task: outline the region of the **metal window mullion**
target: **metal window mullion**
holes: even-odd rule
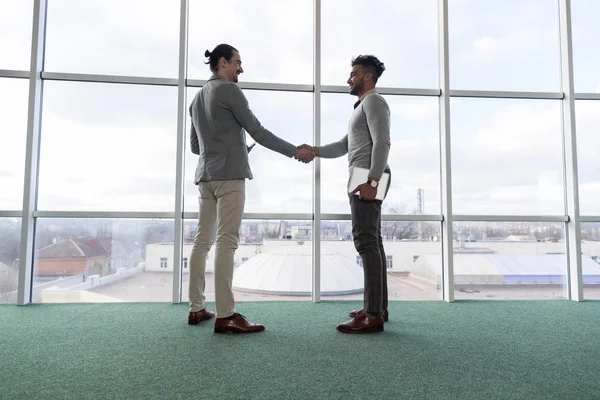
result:
[[[453,217],[453,221],[468,222],[538,222],[545,223],[562,222],[567,222],[569,219],[567,215],[562,216],[526,215],[455,215]]]
[[[245,220],[294,220],[313,221],[313,213],[244,213],[242,217],[244,221]],[[198,219],[198,211],[194,212],[183,212],[183,219]]]
[[[27,129],[23,201],[18,286],[17,305],[24,305],[32,302],[32,283],[34,256],[35,224],[34,214],[37,204],[41,117],[42,113],[42,99],[43,83],[41,77],[41,71],[43,67],[46,20],[47,0],[35,0],[33,11],[31,61],[29,74],[29,95]]]
[[[43,80],[45,80],[79,82],[100,83],[112,83],[123,84],[144,85],[167,86],[178,86],[178,80],[170,78],[143,77],[137,76],[104,75],[98,74],[67,73],[57,72],[48,72],[44,71],[40,73]]]
[[[0,210],[0,218],[22,218],[22,211],[18,210]]]
[[[317,157],[313,162],[313,237],[312,243],[313,247],[312,284],[312,302],[320,302],[321,292],[321,245],[320,241],[321,223],[321,171],[320,158]],[[313,4],[314,22],[314,84],[313,120],[314,128],[314,146],[320,145],[321,135],[321,26],[321,0],[314,0]]]
[[[422,221],[439,222],[443,221],[442,215],[424,214],[382,214],[381,221]],[[324,213],[320,213],[321,221],[351,221],[351,214],[344,214]]]
[[[179,51],[178,88],[178,94],[176,164],[175,213],[174,225],[173,286],[172,301],[175,305],[181,302],[182,288],[182,275],[183,231],[184,182],[185,168],[185,145],[186,113],[187,109],[186,96],[187,60],[189,8],[189,0],[181,0],[180,5],[180,28]]]
[[[418,96],[430,96],[439,97],[441,93],[439,89],[429,89],[407,88],[379,87],[378,86],[377,92],[384,95],[395,95]],[[321,85],[321,93],[335,93],[348,94],[348,87],[339,85]]]
[[[453,221],[452,206],[451,163],[450,106],[449,67],[448,0],[438,0],[439,60],[439,83],[441,90],[441,95],[439,99],[440,112],[440,151],[441,173],[441,200],[443,221],[441,222],[442,242],[442,277],[443,281],[442,288],[443,301],[452,302],[454,298],[453,240],[453,234],[452,225]]]
[[[560,47],[561,69],[561,83],[564,96],[562,103],[563,144],[564,164],[565,201],[566,211],[569,219],[566,225],[567,283],[568,298],[575,301],[583,301],[583,288],[579,202],[576,132],[574,93],[571,15],[571,0],[559,0],[559,7]]]
[[[175,215],[173,212],[156,212],[148,211],[150,212],[138,211],[134,212],[126,211],[34,211],[34,218],[77,218],[96,219],[100,218],[105,219],[173,219]]]
[[[574,95],[574,99],[577,100],[600,100],[600,93],[575,93]]]
[[[16,78],[27,79],[31,76],[29,71],[15,70],[6,70],[0,69],[0,78]]]
[[[561,92],[532,92],[510,91],[495,91],[473,90],[450,90],[449,93],[450,97],[484,98],[514,99],[556,99],[561,100],[565,95]]]
[[[580,216],[580,222],[600,222],[600,216]]]

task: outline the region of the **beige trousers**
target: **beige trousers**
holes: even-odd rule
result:
[[[215,297],[217,318],[222,318],[230,316],[235,313],[232,286],[234,263],[234,254],[239,244],[239,232],[243,215],[245,200],[245,180],[228,180],[224,181],[201,182],[198,184],[199,194],[199,220],[198,227],[189,261],[190,278],[189,283],[189,295],[190,311],[194,312],[205,308],[205,271],[206,259],[214,237],[216,246],[214,271],[215,281]]]

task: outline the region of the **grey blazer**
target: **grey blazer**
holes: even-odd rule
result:
[[[203,181],[253,179],[248,159],[248,153],[245,137],[245,130],[258,144],[291,158],[295,154],[296,146],[278,137],[262,126],[249,107],[248,101],[237,84],[228,81],[214,74],[196,95],[190,106],[191,125],[190,140],[192,153],[199,155],[195,176],[195,183]]]

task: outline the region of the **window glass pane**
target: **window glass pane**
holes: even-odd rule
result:
[[[597,49],[596,37],[600,37],[600,26],[598,23],[598,15],[600,15],[600,2],[593,0],[572,0],[571,5],[573,48],[574,84],[576,92],[591,92],[600,93],[600,79],[598,72],[600,69],[600,54]]]
[[[449,0],[449,9],[450,85],[455,89],[538,91],[560,91],[559,31],[558,22],[558,5],[556,1],[542,0],[507,0],[499,2],[472,0]]]
[[[44,110],[42,120],[39,189],[39,208],[49,210],[165,211],[172,211],[174,206],[175,178],[177,89],[173,87],[65,82],[45,82],[44,95]]]
[[[207,79],[211,73],[204,56],[206,50],[212,51],[218,44],[225,43],[234,47],[239,51],[243,64],[244,72],[239,81],[293,83],[311,84],[313,80],[313,2],[304,0],[254,0],[250,2],[243,0],[228,1],[225,12],[222,3],[211,1],[191,0],[189,7],[190,16],[189,33],[189,62],[188,77],[198,79]]]
[[[564,215],[562,139],[561,110],[559,101],[543,100],[518,100],[453,98],[451,102],[452,146],[452,177],[453,211],[457,214]]]
[[[600,215],[600,204],[597,199],[600,198],[600,158],[598,158],[598,150],[600,147],[600,138],[598,135],[598,126],[600,126],[600,101],[576,101],[576,126],[578,161],[578,177],[579,189],[580,215]]]
[[[582,266],[584,289],[584,299],[600,300],[600,223],[581,223]]]
[[[440,223],[436,222],[396,221],[382,221],[381,231],[387,262],[388,300],[441,300],[441,282],[439,278],[442,271]],[[353,242],[351,221],[321,221],[321,294],[323,300],[363,300],[364,278],[363,264]]]
[[[30,66],[31,42],[33,13],[33,0],[3,0],[0,4],[0,69],[29,70]]]
[[[54,219],[44,218],[38,220],[36,230],[33,287],[33,303],[119,302],[145,302],[170,301],[172,297],[172,262],[168,269],[160,269],[160,257],[164,256],[171,261],[173,257],[174,224],[172,220],[83,219]]]
[[[454,278],[456,299],[491,299],[506,300],[539,299],[565,299],[567,295],[565,282],[567,268],[565,252],[564,224],[519,222],[515,223],[491,222],[454,222]]]
[[[179,27],[180,3],[168,0],[89,0],[85,1],[73,0],[48,0],[45,63],[45,70],[59,72],[165,77],[176,78],[178,73]]]
[[[312,229],[312,221],[274,220],[243,220],[240,232],[240,242],[234,256],[233,292],[236,302],[245,301],[311,301],[312,289],[312,247],[311,243]],[[206,264],[206,285],[205,294],[207,302],[215,302],[214,276],[215,246],[213,245],[208,254]],[[196,220],[186,220],[184,224],[184,240],[183,255],[189,260],[193,244],[193,240],[198,229]],[[189,271],[183,270],[182,296],[183,301],[189,301]]]
[[[250,213],[308,213],[312,212],[312,181],[313,169],[311,164],[304,164],[275,152],[257,144],[249,155],[250,166],[254,179],[246,181],[246,191],[245,212]],[[279,137],[293,144],[312,143],[313,133],[313,95],[308,93],[246,90],[244,93],[248,100],[252,110],[263,126]],[[189,151],[189,140],[190,124],[188,115],[186,147],[185,198],[185,211],[198,212],[198,190],[194,180],[198,157]],[[188,105],[192,102],[198,88],[188,88]],[[246,138],[248,146],[255,142],[248,133]]]
[[[391,148],[388,160],[392,174],[390,189],[384,203],[390,208],[385,211],[394,214],[438,214],[440,210],[440,191],[439,132],[438,99],[432,98],[385,95],[391,112]],[[321,159],[321,167],[322,213],[350,213],[347,194],[348,176],[348,159],[346,155],[336,159]],[[325,145],[342,139],[347,132],[348,124],[356,98],[347,94],[322,94],[322,108],[321,143]],[[418,200],[420,190],[422,200],[421,207]]]
[[[21,218],[0,218],[0,304],[5,303],[15,304],[17,300],[17,293],[19,269],[18,261],[20,257],[20,248]]]
[[[28,90],[28,80],[22,79],[0,79],[0,206],[0,210],[20,210],[22,207],[25,158],[25,148],[27,124]]]
[[[371,54],[377,56],[387,67],[377,84],[381,87],[438,88],[438,27],[437,0],[423,0],[419,1],[401,0],[392,1],[382,0],[374,0],[366,4],[359,0],[322,0],[322,83],[330,85],[345,85],[349,75],[351,59],[361,54]],[[360,27],[356,22],[359,15],[361,20],[368,21],[366,27]],[[368,32],[360,32],[366,28]]]

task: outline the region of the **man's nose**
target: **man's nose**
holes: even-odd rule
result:
[[[239,67],[238,71],[240,72],[238,73],[243,73],[244,71],[242,67]]]

